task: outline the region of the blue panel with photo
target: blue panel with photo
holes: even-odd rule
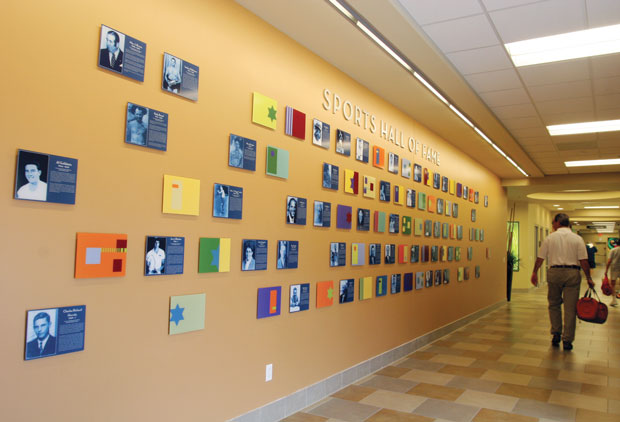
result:
[[[239,136],[234,134],[230,134],[229,145],[229,166],[252,171],[256,171],[256,148],[257,142],[254,140]]]

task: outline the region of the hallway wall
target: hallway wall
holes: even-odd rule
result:
[[[252,410],[504,299],[506,198],[499,180],[483,166],[359,84],[231,1],[217,0],[151,0],[92,2],[72,0],[33,2],[7,0],[0,20],[2,51],[11,61],[0,68],[4,85],[0,116],[4,139],[0,146],[5,183],[0,186],[4,272],[0,286],[0,327],[5,344],[0,349],[0,407],[8,421],[30,421],[53,416],[53,420],[199,420],[222,421]],[[288,104],[332,125],[332,146],[338,128],[481,191],[480,204],[474,204],[373,167],[312,145],[307,121],[305,142],[284,135],[284,107]],[[309,225],[293,227],[285,224],[286,195],[363,208],[463,225],[463,240],[443,240],[391,234],[336,229],[334,208],[331,229],[320,230]],[[79,159],[76,205],[67,205],[13,200],[16,153],[18,148]],[[349,169],[460,203],[456,219],[339,192],[321,188],[321,167],[325,161]],[[26,310],[83,304],[87,307],[85,351],[24,362]],[[427,263],[331,268],[328,263],[330,241],[350,242],[443,245],[462,247],[462,262]],[[76,232],[128,234],[127,276],[118,278],[74,279]],[[104,24],[147,43],[145,83],[136,82],[97,67],[100,26]],[[357,104],[441,153],[440,166],[323,107],[325,88]],[[450,269],[451,284],[358,302],[358,278],[441,268]],[[126,102],[132,102],[169,113],[168,151],[161,152],[124,144]],[[144,245],[146,235],[185,236],[185,274],[156,277],[144,277]],[[163,174],[201,179],[200,216],[161,214]],[[160,90],[164,51],[200,66],[199,100],[195,103]],[[168,336],[170,296],[206,293],[205,330]],[[232,237],[230,273],[197,274],[199,237]],[[212,218],[213,182],[244,187],[243,221]],[[356,278],[355,302],[316,310],[316,282]],[[230,132],[258,141],[257,170],[253,174],[228,167],[228,139]],[[269,239],[268,270],[248,273],[240,270],[242,238]],[[255,90],[278,100],[278,128],[274,131],[251,123],[252,94]],[[282,316],[256,319],[257,287],[283,286]],[[266,145],[288,149],[291,155],[289,180],[279,180],[264,174]],[[276,240],[299,240],[299,269],[275,270]],[[310,310],[296,314],[288,313],[288,285],[302,282],[311,283]],[[485,229],[485,242],[469,242],[469,228]],[[471,280],[457,283],[457,268],[470,266]],[[273,363],[273,381],[265,383],[265,364]],[[473,261],[466,260],[467,246],[473,246]],[[481,278],[474,278],[474,265],[481,265]],[[471,223],[471,209],[477,209],[477,222]],[[484,194],[489,196],[489,208],[482,206]]]

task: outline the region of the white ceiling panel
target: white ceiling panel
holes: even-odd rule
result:
[[[577,81],[558,83],[547,85],[543,85],[528,87],[528,91],[535,102],[542,101],[547,101],[570,98],[576,98],[592,96],[591,82],[588,80],[581,80]]]
[[[492,110],[500,119],[504,119],[535,116],[538,115],[536,110],[532,103],[526,103],[528,104],[523,104],[504,106],[493,107]]]
[[[542,126],[538,128],[531,128],[517,129],[511,130],[511,134],[512,132],[517,138],[526,137],[541,137],[547,135],[548,135],[548,131],[543,127]]]
[[[464,75],[512,68],[512,62],[509,58],[503,46],[495,45],[497,46],[488,47],[465,51],[462,51],[446,54],[447,57],[462,74]]]
[[[589,111],[581,111],[569,112],[563,111],[552,113],[546,113],[541,110],[541,116],[545,125],[551,125],[591,121],[595,120],[595,114],[594,110]]]
[[[545,2],[535,3],[509,9],[491,12],[490,16],[503,42],[507,43],[579,30],[586,29],[585,9],[582,0],[550,0]],[[554,19],[549,19],[550,15]]]
[[[597,95],[594,97],[595,99],[597,113],[598,113],[604,110],[616,110],[620,105],[620,94],[611,94],[607,95]]]
[[[491,107],[505,106],[510,105],[521,104],[525,104],[531,102],[524,88],[518,88],[514,89],[499,91],[494,91],[480,94],[484,101]]]
[[[529,145],[536,145],[542,143],[547,143],[551,142],[551,138],[547,133],[545,136],[533,137],[524,137],[519,139],[520,144],[525,146],[526,147]]]
[[[567,142],[592,142],[598,140],[598,134],[594,133],[587,134],[579,134],[559,136],[555,136],[551,137],[554,143],[557,144]]]
[[[543,116],[548,115],[573,112],[574,113],[594,112],[594,105],[591,97],[583,97],[581,98],[574,98],[559,100],[543,101],[537,102],[537,107]]]
[[[518,129],[530,128],[534,127],[539,128],[544,126],[538,116],[533,117],[527,117],[512,119],[504,119],[503,121],[505,125],[509,130]]]
[[[467,75],[465,78],[469,83],[477,92],[481,93],[490,91],[510,89],[513,88],[520,88],[522,84],[515,70],[513,69],[506,69],[504,70]]]
[[[424,31],[430,36],[438,47],[445,53],[491,46],[500,44],[498,39],[487,19],[486,15],[478,15],[427,25],[423,27]]]
[[[593,78],[600,78],[616,76],[620,76],[620,54],[609,54],[611,55],[606,55],[594,57],[590,58],[593,72]],[[620,0],[618,3],[620,4]]]
[[[615,94],[620,94],[620,76],[614,76],[616,77],[594,79],[594,94],[598,95]]]
[[[605,133],[601,133],[597,134],[597,135],[599,142],[606,141],[615,140],[619,141],[618,142],[620,146],[620,132],[603,132]],[[618,111],[618,116],[620,116],[620,108]]]
[[[586,0],[587,12],[589,24],[590,27],[597,27],[618,24],[620,21],[620,1],[616,0]]]
[[[509,8],[515,7],[538,2],[547,0],[482,0],[483,3],[486,9],[490,11]]]
[[[536,145],[532,145],[526,146],[524,147],[527,152],[535,153],[538,152],[555,152],[558,150],[551,144],[534,144]]]
[[[585,80],[590,78],[590,70],[588,60],[584,58],[569,61],[550,63],[521,67],[517,69],[523,80],[527,86],[533,86],[581,80]]]
[[[397,0],[416,21],[420,25],[425,25],[430,23],[439,22],[472,15],[482,13],[482,8],[477,0],[442,0],[439,2],[436,0]]]

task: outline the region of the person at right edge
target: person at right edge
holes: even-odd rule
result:
[[[551,326],[552,346],[558,347],[561,340],[564,350],[572,350],[575,335],[576,319],[576,305],[579,297],[581,280],[580,268],[584,271],[589,287],[595,287],[591,277],[586,248],[583,239],[569,228],[570,223],[568,215],[560,213],[553,218],[552,225],[554,230],[543,242],[537,256],[531,279],[533,285],[538,287],[538,279],[537,272],[546,258],[549,264],[548,275],[548,307]],[[564,328],[562,322],[562,302],[564,306]]]
[[[611,271],[609,280],[612,287],[612,301],[610,306],[617,307],[618,303],[616,289],[620,280],[620,243],[615,243],[613,248],[610,252],[605,271],[605,276],[607,276],[610,268],[611,268]]]

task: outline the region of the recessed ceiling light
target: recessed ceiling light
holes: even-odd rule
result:
[[[564,208],[557,208],[557,210],[564,210]]]
[[[602,27],[521,41],[504,44],[516,67],[573,59],[577,58],[595,56],[620,52],[620,24]]]
[[[616,165],[620,164],[620,159],[601,159],[597,160],[593,160],[571,161],[565,161],[564,163],[566,167],[580,167],[589,166],[612,165]]]
[[[584,209],[616,209],[620,208],[620,206],[616,205],[615,206],[611,205],[613,206],[584,206]]]
[[[558,204],[556,204],[552,206],[556,207],[559,207],[561,205]]]
[[[575,189],[571,190],[563,190],[560,192],[589,192],[592,190],[586,189]]]
[[[620,130],[620,120],[609,120],[605,121],[600,121],[582,122],[567,124],[551,125],[547,126],[548,132],[552,136],[579,134],[616,131]]]

